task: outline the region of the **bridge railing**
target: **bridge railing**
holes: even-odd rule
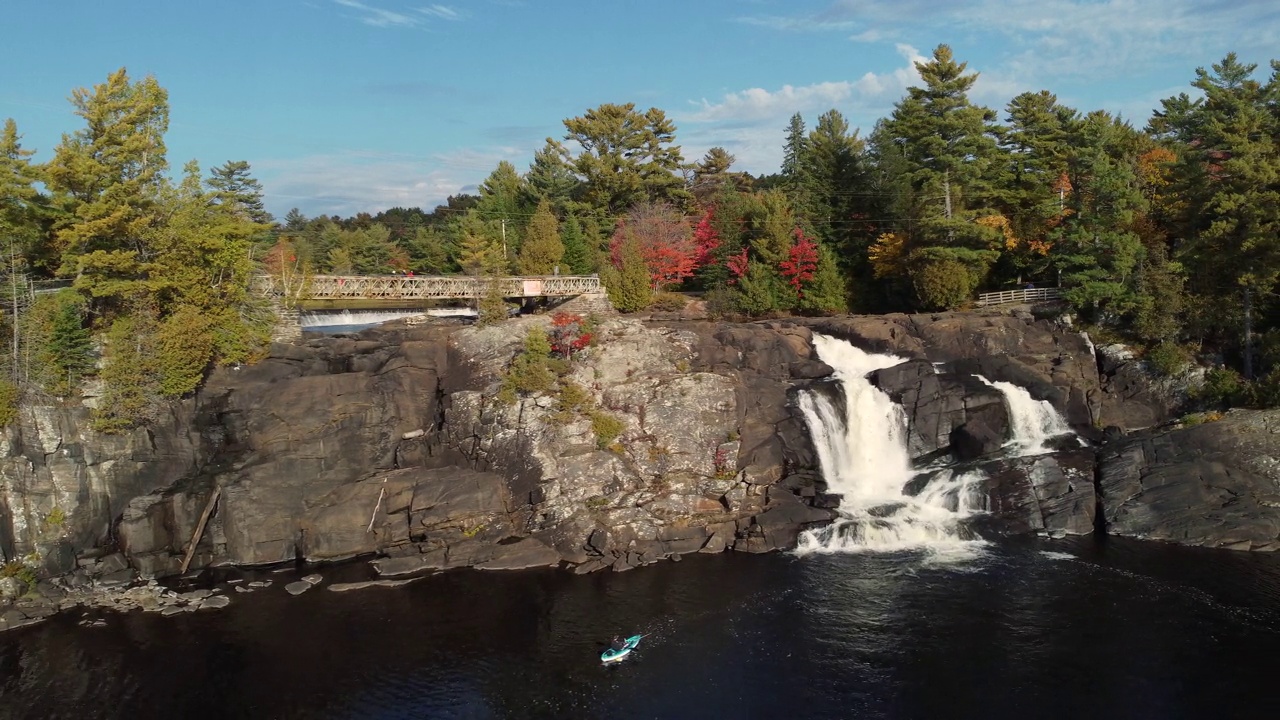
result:
[[[1034,288],[1011,290],[978,294],[977,306],[983,307],[1014,303],[1022,303],[1061,299],[1061,288],[1055,287]]]
[[[546,276],[489,278],[464,276],[354,276],[316,275],[308,278],[297,286],[296,298],[308,300],[353,299],[399,299],[414,300],[437,299],[466,299],[482,297],[490,291],[491,284],[497,282],[502,295],[507,298],[526,297],[568,297],[603,291],[599,276]],[[280,295],[284,289],[279,281],[272,276],[262,275],[255,278],[254,289],[264,295]]]

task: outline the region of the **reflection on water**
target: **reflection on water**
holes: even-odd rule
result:
[[[1267,717],[1274,693],[1273,663],[1261,662],[1280,648],[1280,561],[1272,557],[1111,542],[1001,543],[968,564],[929,565],[922,555],[714,556],[581,577],[554,571],[444,574],[398,588],[288,596],[280,586],[235,598],[230,608],[166,618],[138,613],[110,616],[106,628],[79,628],[76,615],[0,636],[0,717],[9,718],[600,718],[1084,717]],[[610,636],[652,632],[628,661],[604,668],[597,658]]]

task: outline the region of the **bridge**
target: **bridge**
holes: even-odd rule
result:
[[[466,276],[352,275],[279,276],[258,274],[253,280],[252,287],[255,293],[274,301],[280,319],[275,333],[277,339],[290,339],[300,335],[298,310],[422,309],[429,306],[477,300],[489,294],[495,286],[504,299],[531,301],[538,299],[563,300],[585,296],[588,305],[602,303],[607,306],[603,286],[598,276],[513,276],[497,278]]]
[[[977,302],[978,307],[985,307],[1016,303],[1023,303],[1056,300],[1061,298],[1061,287],[1051,287],[1010,290],[979,294]]]
[[[391,301],[398,303],[437,300],[473,300],[487,295],[495,282],[503,298],[567,298],[604,292],[599,276],[532,276],[495,278],[466,276],[410,276],[400,275],[380,276],[317,275],[291,281],[267,275],[259,275],[254,280],[254,289],[265,297],[285,297],[301,303],[319,302],[330,306],[346,301]]]

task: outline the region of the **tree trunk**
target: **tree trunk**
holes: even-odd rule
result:
[[[1254,380],[1253,364],[1252,311],[1252,295],[1251,290],[1247,285],[1243,292],[1243,330],[1244,334],[1243,343],[1243,373],[1246,380]]]

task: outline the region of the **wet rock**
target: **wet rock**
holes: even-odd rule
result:
[[[299,595],[311,589],[314,585],[309,582],[299,580],[294,582],[289,583],[285,586],[285,590],[292,595]]]
[[[411,578],[399,580],[376,580],[346,583],[337,583],[329,585],[328,590],[336,592],[344,592],[372,587],[383,587],[390,588],[397,587],[414,582],[421,578]]]
[[[215,595],[202,600],[199,605],[199,609],[216,609],[228,606],[231,602],[231,598],[223,595]]]
[[[972,460],[999,451],[1005,443],[1005,436],[1003,431],[991,428],[982,418],[974,418],[951,431],[949,436],[951,451],[956,458],[962,461]]]
[[[474,565],[477,569],[492,570],[510,570],[554,566],[560,564],[561,556],[557,551],[538,540],[533,538],[525,538],[509,545],[500,545],[495,556],[491,559]]]
[[[1090,534],[1094,532],[1098,500],[1094,484],[1094,455],[1092,450],[1078,449],[1073,451],[1026,458],[1014,458],[981,465],[988,474],[987,487],[989,509],[998,528],[1009,533],[1039,532],[1053,536]]]
[[[443,568],[442,557],[438,558],[428,554],[414,556],[380,559],[376,560],[371,563],[380,577],[397,577],[437,570]]]

